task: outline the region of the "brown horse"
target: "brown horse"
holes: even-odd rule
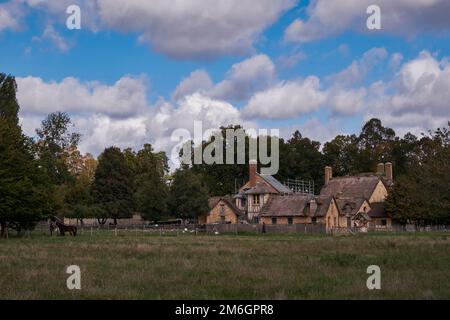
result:
[[[53,216],[49,219],[51,220],[50,226],[50,230],[51,236],[55,226],[58,228],[60,236],[65,236],[65,234],[67,231],[70,235],[75,236],[76,236],[77,232],[77,227],[64,224],[63,221],[55,216]]]

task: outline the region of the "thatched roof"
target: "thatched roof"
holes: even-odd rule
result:
[[[235,206],[234,202],[232,197],[228,196],[224,196],[226,197],[215,197],[209,198],[209,206],[210,210],[214,209],[220,201],[223,201],[237,216],[241,216],[244,215],[244,212]]]
[[[352,216],[357,213],[363,204],[366,199],[364,198],[341,198],[336,198],[336,202],[341,214],[346,215],[346,214],[350,214]]]
[[[306,207],[312,199],[314,197],[304,195],[300,195],[278,196],[274,195],[264,206],[261,211],[261,216],[307,216]]]
[[[320,197],[316,197],[317,209],[313,215],[313,216],[318,217],[322,217],[326,216],[328,209],[331,203],[334,199],[333,197],[329,196],[318,196]]]
[[[291,194],[293,195],[273,195],[267,204],[261,209],[261,216],[277,216],[281,217],[294,216],[316,216],[318,217],[325,216],[333,197],[317,197],[310,195]],[[313,213],[311,211],[311,202],[316,201],[317,206]]]
[[[337,198],[358,198],[369,199],[376,187],[380,180],[382,181],[379,176],[356,176],[340,177],[334,178],[329,181],[327,185],[323,187],[320,194],[324,196],[333,196]]]

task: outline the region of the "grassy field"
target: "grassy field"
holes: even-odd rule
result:
[[[115,236],[113,232],[104,231],[92,235],[85,233],[75,238],[51,237],[34,233],[31,238],[14,238],[0,240],[0,299],[342,299],[450,299],[450,234],[376,234],[353,236],[299,235],[225,235],[213,236],[141,234],[128,233]],[[382,272],[382,290],[369,291],[366,286],[366,270],[369,265],[379,265]],[[80,265],[82,289],[78,291],[69,291],[66,286],[66,268],[70,265]]]

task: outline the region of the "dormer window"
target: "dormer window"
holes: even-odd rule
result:
[[[258,195],[254,195],[253,198],[253,205],[259,205],[260,203],[260,196]]]

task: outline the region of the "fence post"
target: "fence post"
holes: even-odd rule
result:
[[[116,237],[117,235],[117,226],[114,230],[115,234]]]

